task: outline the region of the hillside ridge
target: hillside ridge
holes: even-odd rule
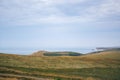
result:
[[[48,51],[44,51],[40,50],[40,51],[35,52],[30,55],[33,56],[79,56],[83,54],[81,53],[69,51],[54,51],[52,52]]]

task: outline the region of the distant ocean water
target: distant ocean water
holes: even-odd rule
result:
[[[50,51],[70,51],[77,52],[85,54],[86,53],[91,52],[96,48],[0,48],[0,53],[9,53],[16,54],[20,54],[24,55],[31,54],[34,52],[41,50]]]

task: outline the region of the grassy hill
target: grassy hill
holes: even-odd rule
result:
[[[103,59],[116,59],[120,60],[120,50],[104,50],[106,51],[95,52],[88,54],[83,57],[85,57],[88,58],[86,57],[90,58]]]
[[[119,77],[120,71],[120,52],[119,50],[109,51],[101,52],[93,54],[89,54],[80,56],[36,56],[19,55],[7,54],[0,54],[0,80],[120,80],[120,75]]]
[[[65,52],[54,52],[42,51],[38,51],[34,53],[30,56],[78,56],[83,55],[81,53],[73,52],[63,51]]]

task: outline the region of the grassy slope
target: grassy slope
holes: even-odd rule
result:
[[[88,58],[86,57],[90,58],[103,59],[116,59],[120,60],[120,50],[112,50],[110,51],[105,51],[98,53],[85,55],[84,57],[85,57]]]
[[[52,52],[42,51],[38,51],[30,55],[33,56],[78,56],[83,55],[81,53],[73,52],[66,52],[68,51],[60,52]]]
[[[105,80],[119,80],[120,78],[119,76],[120,72],[120,51],[109,51],[107,52],[103,52],[94,54],[90,54],[82,56],[66,56],[54,57],[52,56],[48,57],[44,57],[26,56],[15,55],[5,54],[0,54],[0,73],[15,74],[22,75],[35,76],[39,77],[62,78],[66,80],[66,79],[71,80],[69,79],[75,80],[79,79],[88,80],[92,80],[96,79]]]

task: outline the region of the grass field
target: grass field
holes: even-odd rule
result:
[[[107,52],[102,52],[93,54],[89,54],[80,56],[40,56],[28,56],[22,55],[4,54],[0,53],[0,80],[120,80],[120,75],[119,77],[120,71],[120,51],[105,51]]]

